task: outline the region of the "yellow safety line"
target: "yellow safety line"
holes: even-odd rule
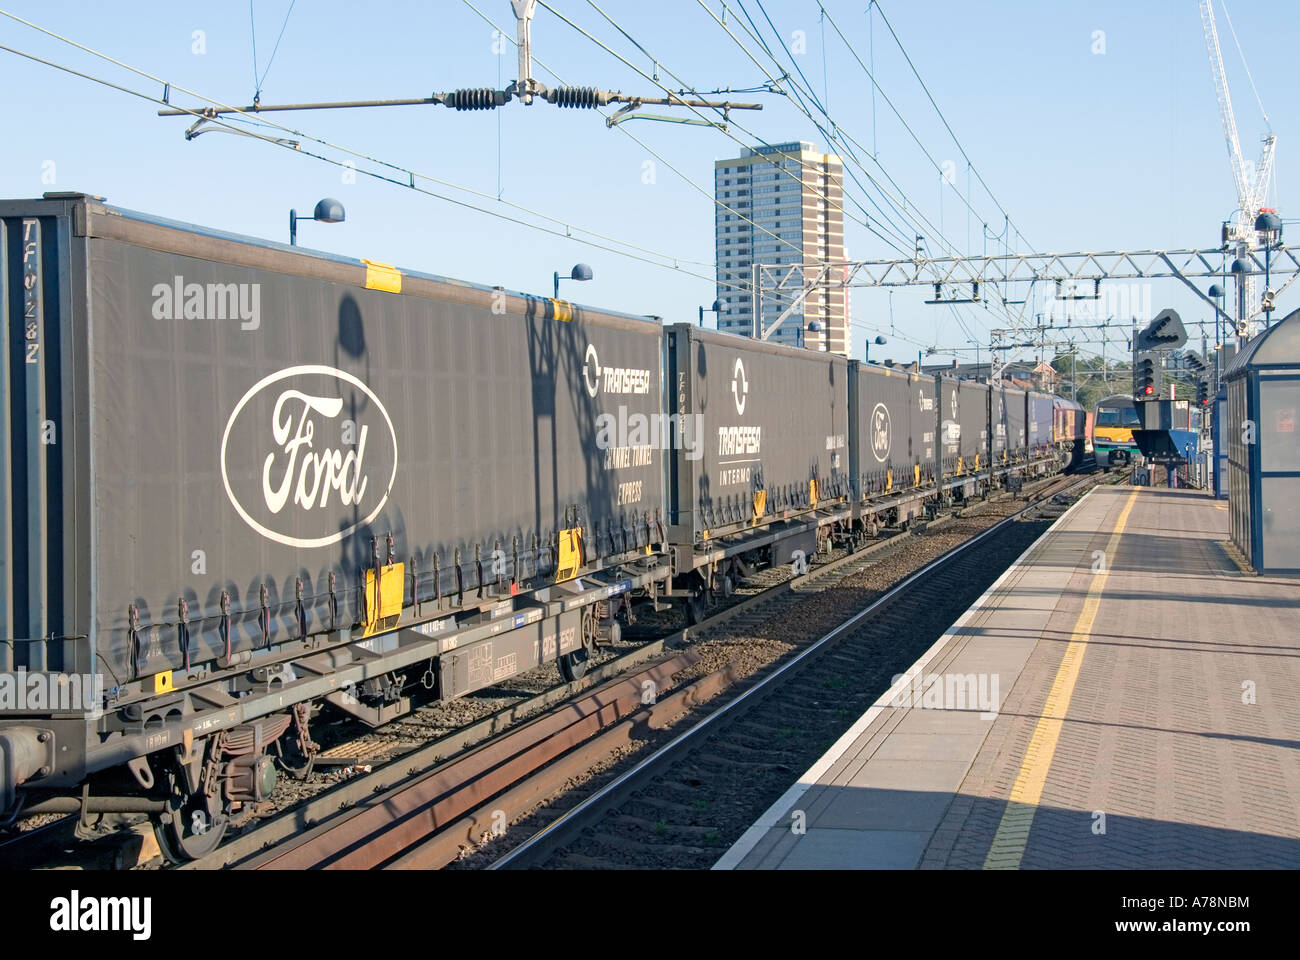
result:
[[[1000,823],[985,860],[984,869],[1018,869],[1025,851],[1030,831],[1059,739],[1096,615],[1110,566],[1138,494],[1136,488],[1125,503],[1105,551],[1105,567],[1094,575],[1070,639],[1028,746]]]

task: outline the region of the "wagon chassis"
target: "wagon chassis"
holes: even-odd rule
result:
[[[358,625],[313,635],[242,656],[238,666],[213,669],[201,664],[177,677],[176,688],[162,696],[109,706],[79,762],[53,764],[58,752],[74,750],[85,734],[85,718],[79,714],[33,718],[31,724],[50,761],[22,790],[10,819],[42,813],[77,813],[79,836],[99,834],[95,815],[150,815],[165,853],[173,861],[199,857],[216,847],[227,829],[261,813],[276,780],[275,767],[300,777],[309,772],[316,747],[309,733],[310,704],[324,701],[374,727],[409,711],[408,679],[432,690],[449,677],[438,669],[450,654],[486,647],[486,641],[513,633],[515,646],[528,642],[529,625],[549,643],[543,660],[557,661],[570,680],[584,672],[586,657],[616,625],[620,599],[637,593],[659,606],[672,571],[664,553],[646,548],[590,563],[571,579],[511,597],[485,588],[483,600],[455,606],[451,597],[410,607],[378,626]],[[102,772],[121,795],[92,796],[90,776]],[[130,770],[139,793],[112,775],[121,764]]]

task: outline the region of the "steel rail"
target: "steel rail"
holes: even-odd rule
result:
[[[776,682],[865,618],[959,555],[972,548],[1030,511],[1039,507],[1050,497],[1087,482],[1096,475],[1090,475],[1055,489],[1047,488],[1038,498],[979,534],[959,544],[911,574],[867,606],[832,629],[736,697],[703,718],[533,835],[489,866],[492,871],[537,863],[564,836],[586,825],[624,795],[632,784],[676,757],[682,748],[760,692],[770,692]]]

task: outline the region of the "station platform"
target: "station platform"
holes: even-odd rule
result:
[[[714,869],[1300,868],[1300,581],[1245,573],[1230,555],[1227,505],[1197,491],[1100,486],[1074,504],[897,683],[725,853]]]

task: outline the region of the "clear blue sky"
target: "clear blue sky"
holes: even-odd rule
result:
[[[983,4],[886,0],[884,10],[973,163],[1029,242],[1013,245],[1043,251],[1211,247],[1236,201],[1197,6],[1192,0],[1066,4],[1008,0]],[[336,166],[250,139],[216,132],[185,142],[186,119],[158,119],[153,105],[0,51],[0,105],[6,137],[0,160],[0,196],[21,197],[70,188],[100,194],[117,205],[251,235],[286,241],[288,208],[308,212],[320,196],[336,196],[348,208],[346,224],[302,224],[303,245],[484,283],[549,294],[551,272],[582,259],[594,267],[595,281],[567,290],[579,302],[687,321],[714,298],[712,281],[631,260],[361,176],[347,185]],[[624,128],[705,190],[704,194],[594,113],[514,104],[491,114],[456,113],[441,107],[279,114],[275,120],[312,135],[489,194],[583,227],[681,258],[683,267],[711,277],[713,252],[712,161],[737,154],[741,145],[717,129],[637,121]],[[460,0],[425,2],[298,0],[262,87],[262,103],[416,96],[463,87],[505,85],[516,72],[513,45],[495,54],[491,28]],[[825,60],[817,4],[808,0],[766,0],[766,9],[789,44],[801,29],[807,50],[795,58],[840,127],[876,151],[881,166],[956,249],[982,251],[982,222],[1000,230],[1001,214],[972,178],[972,218],[965,209],[966,165],[876,13],[868,33],[867,0],[826,0],[830,12],[934,159],[952,162],[956,183],[949,187],[878,96],[874,111],[868,79],[827,24]],[[255,88],[248,4],[175,2],[90,3],[61,0],[2,0],[0,7],[183,87],[230,104],[250,103]],[[612,0],[600,4],[657,59],[662,82],[701,89],[753,86],[766,77],[694,0],[641,4]],[[1228,8],[1279,142],[1275,198],[1286,217],[1286,191],[1295,183],[1300,126],[1284,94],[1295,90],[1288,50],[1300,49],[1300,18],[1293,3],[1232,3]],[[872,353],[906,360],[920,343],[955,347],[1006,322],[991,310],[926,307],[929,290],[913,288],[890,297],[872,290],[854,293],[855,341],[883,332],[891,344]],[[654,95],[658,88],[541,8],[533,30],[535,56],[570,83]],[[0,42],[157,95],[161,87],[2,17]],[[1265,125],[1221,10],[1215,7],[1244,150],[1253,163]],[[765,140],[824,139],[784,97],[761,95],[764,111],[735,118]],[[550,0],[551,4],[648,72],[651,63],[583,0]],[[290,0],[255,0],[257,60],[264,71]],[[1174,305],[1189,320],[1210,315],[1172,281],[1153,285],[1153,309]],[[879,258],[894,251],[852,221],[845,237],[852,257]],[[508,0],[475,0],[480,9],[514,32]],[[752,41],[743,39],[768,70],[775,70]],[[493,199],[464,198],[508,213]]]

